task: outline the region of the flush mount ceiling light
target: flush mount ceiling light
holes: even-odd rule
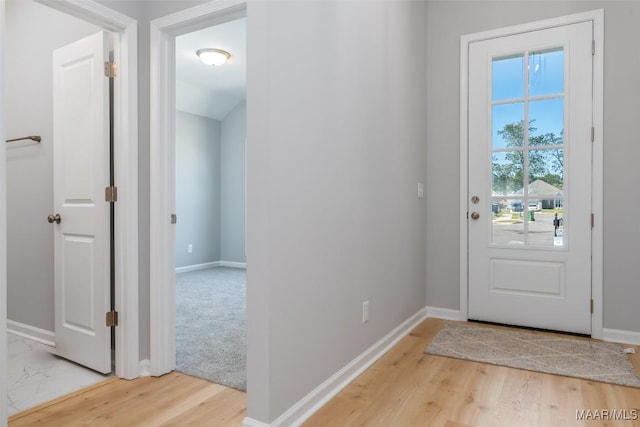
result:
[[[199,49],[196,53],[202,62],[208,65],[213,66],[219,66],[224,64],[231,56],[229,52],[220,49],[210,48],[206,48],[202,49]]]

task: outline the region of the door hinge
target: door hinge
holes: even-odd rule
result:
[[[117,63],[115,62],[105,62],[104,65],[104,72],[105,76],[109,78],[113,78],[117,77]]]
[[[105,201],[108,202],[112,203],[117,202],[117,187],[113,186],[110,186],[105,188]]]
[[[106,327],[113,327],[118,326],[118,312],[114,310],[113,310],[106,313]]]
[[[595,40],[592,40],[592,55],[595,55],[596,48],[596,44]]]
[[[171,219],[171,224],[176,224],[177,222],[177,215],[175,214],[171,214],[170,221]]]
[[[592,298],[590,301],[590,313],[593,314],[594,310],[594,301]]]
[[[595,129],[593,126],[591,129],[591,142],[593,143],[595,140]]]
[[[593,228],[595,224],[595,217],[593,213],[591,213],[591,228]]]

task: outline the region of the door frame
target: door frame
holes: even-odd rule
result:
[[[116,35],[114,46],[114,59],[118,64],[118,76],[114,80],[114,147],[115,159],[114,180],[119,189],[118,200],[115,204],[115,249],[115,308],[119,314],[119,325],[115,330],[116,350],[115,348],[116,376],[128,379],[138,378],[140,370],[139,350],[138,277],[138,130],[137,20],[91,0],[34,0],[40,3],[93,24]]]
[[[116,329],[116,376],[130,380],[139,376],[138,259],[138,140],[137,21],[92,0],[34,0],[37,2],[100,27],[115,34],[114,58],[119,64],[119,75],[114,84],[115,180],[120,189],[119,199],[115,206],[115,243],[116,265],[115,276],[116,308],[120,314],[120,324]],[[6,301],[6,158],[1,149],[0,164],[0,291]],[[7,390],[6,375],[7,348],[3,337],[0,342],[0,409],[2,414],[6,414],[6,394]],[[0,39],[0,85],[4,85],[4,35],[5,1],[1,0],[0,5],[1,34]],[[0,337],[6,336],[6,303],[0,309]],[[5,137],[4,120],[4,99],[0,99],[0,136]],[[6,425],[6,417],[0,417],[0,427]]]
[[[7,381],[8,371],[7,367],[8,351],[6,336],[7,304],[7,195],[6,150],[0,150],[0,302],[0,346],[0,415],[0,427],[7,427],[7,418],[4,414],[8,414],[7,397]],[[0,142],[6,139],[5,126],[5,106],[4,95],[5,91],[4,76],[4,57],[5,25],[5,0],[0,0],[0,95],[0,138]]]
[[[152,376],[159,376],[174,370],[176,365],[175,354],[175,232],[170,216],[175,213],[175,42],[177,36],[240,18],[246,17],[246,0],[215,0],[210,2],[151,21],[150,26],[150,109],[151,138],[150,169],[150,372]]]
[[[604,77],[604,57],[603,53],[604,43],[604,9],[591,11],[487,31],[461,36],[460,49],[460,167],[460,320],[468,320],[468,252],[469,248],[468,231],[468,93],[469,43],[526,32],[542,30],[554,27],[592,21],[594,30],[595,50],[593,65],[593,121],[594,131],[592,170],[592,210],[595,220],[592,230],[591,267],[593,310],[591,321],[592,338],[603,339],[603,179]]]

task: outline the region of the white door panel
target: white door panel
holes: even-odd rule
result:
[[[471,43],[469,49],[469,224],[469,319],[480,320],[590,334],[591,330],[591,224],[592,22],[586,22]]]
[[[105,326],[105,313],[110,309],[110,221],[109,204],[104,201],[104,188],[109,185],[109,81],[104,75],[104,62],[108,60],[108,33],[101,32],[54,51],[53,60],[54,97],[54,208],[62,220],[55,225],[55,333],[57,354],[103,373],[111,372],[110,329]]]

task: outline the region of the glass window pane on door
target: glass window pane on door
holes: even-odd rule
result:
[[[565,143],[564,136],[565,105],[564,82],[564,52],[562,48],[526,52],[516,55],[494,58],[492,62],[491,140],[492,204],[491,211],[492,219],[491,244],[502,245],[545,247],[562,246],[566,244],[563,233],[564,220],[563,215],[566,197],[564,182],[565,171],[564,166]],[[527,58],[527,69],[523,68],[523,58]]]
[[[509,99],[522,98],[524,95],[524,54],[498,58],[494,58],[492,62],[492,100],[495,101]]]
[[[534,101],[529,102],[529,146],[556,145],[562,145],[564,141],[564,97]]]
[[[492,154],[492,196],[502,196],[506,198],[518,194],[522,195],[523,183],[523,167],[524,151],[512,150],[514,151],[498,152]]]
[[[534,51],[529,54],[528,64],[529,78],[529,96],[533,97],[545,95],[560,94],[564,92],[564,52],[562,47],[548,50]]]
[[[534,246],[564,246],[563,230],[564,182],[564,148],[559,148],[548,150],[529,150],[529,183],[527,188],[528,208],[529,212],[527,216],[528,222],[527,244]]]
[[[495,245],[510,245],[523,246],[525,242],[525,230],[524,225],[525,219],[523,199],[492,198],[492,222],[491,243]]]
[[[492,148],[522,147],[524,139],[524,130],[523,126],[524,118],[524,102],[494,105],[492,108]]]
[[[527,205],[527,212],[525,216],[527,221],[527,245],[532,246],[563,246],[563,226],[562,211],[542,209],[543,203],[550,202],[555,204],[556,200],[529,199]]]
[[[530,198],[545,199],[552,199],[564,196],[564,148],[556,148],[558,149],[540,150],[529,150],[529,181],[527,194]]]

